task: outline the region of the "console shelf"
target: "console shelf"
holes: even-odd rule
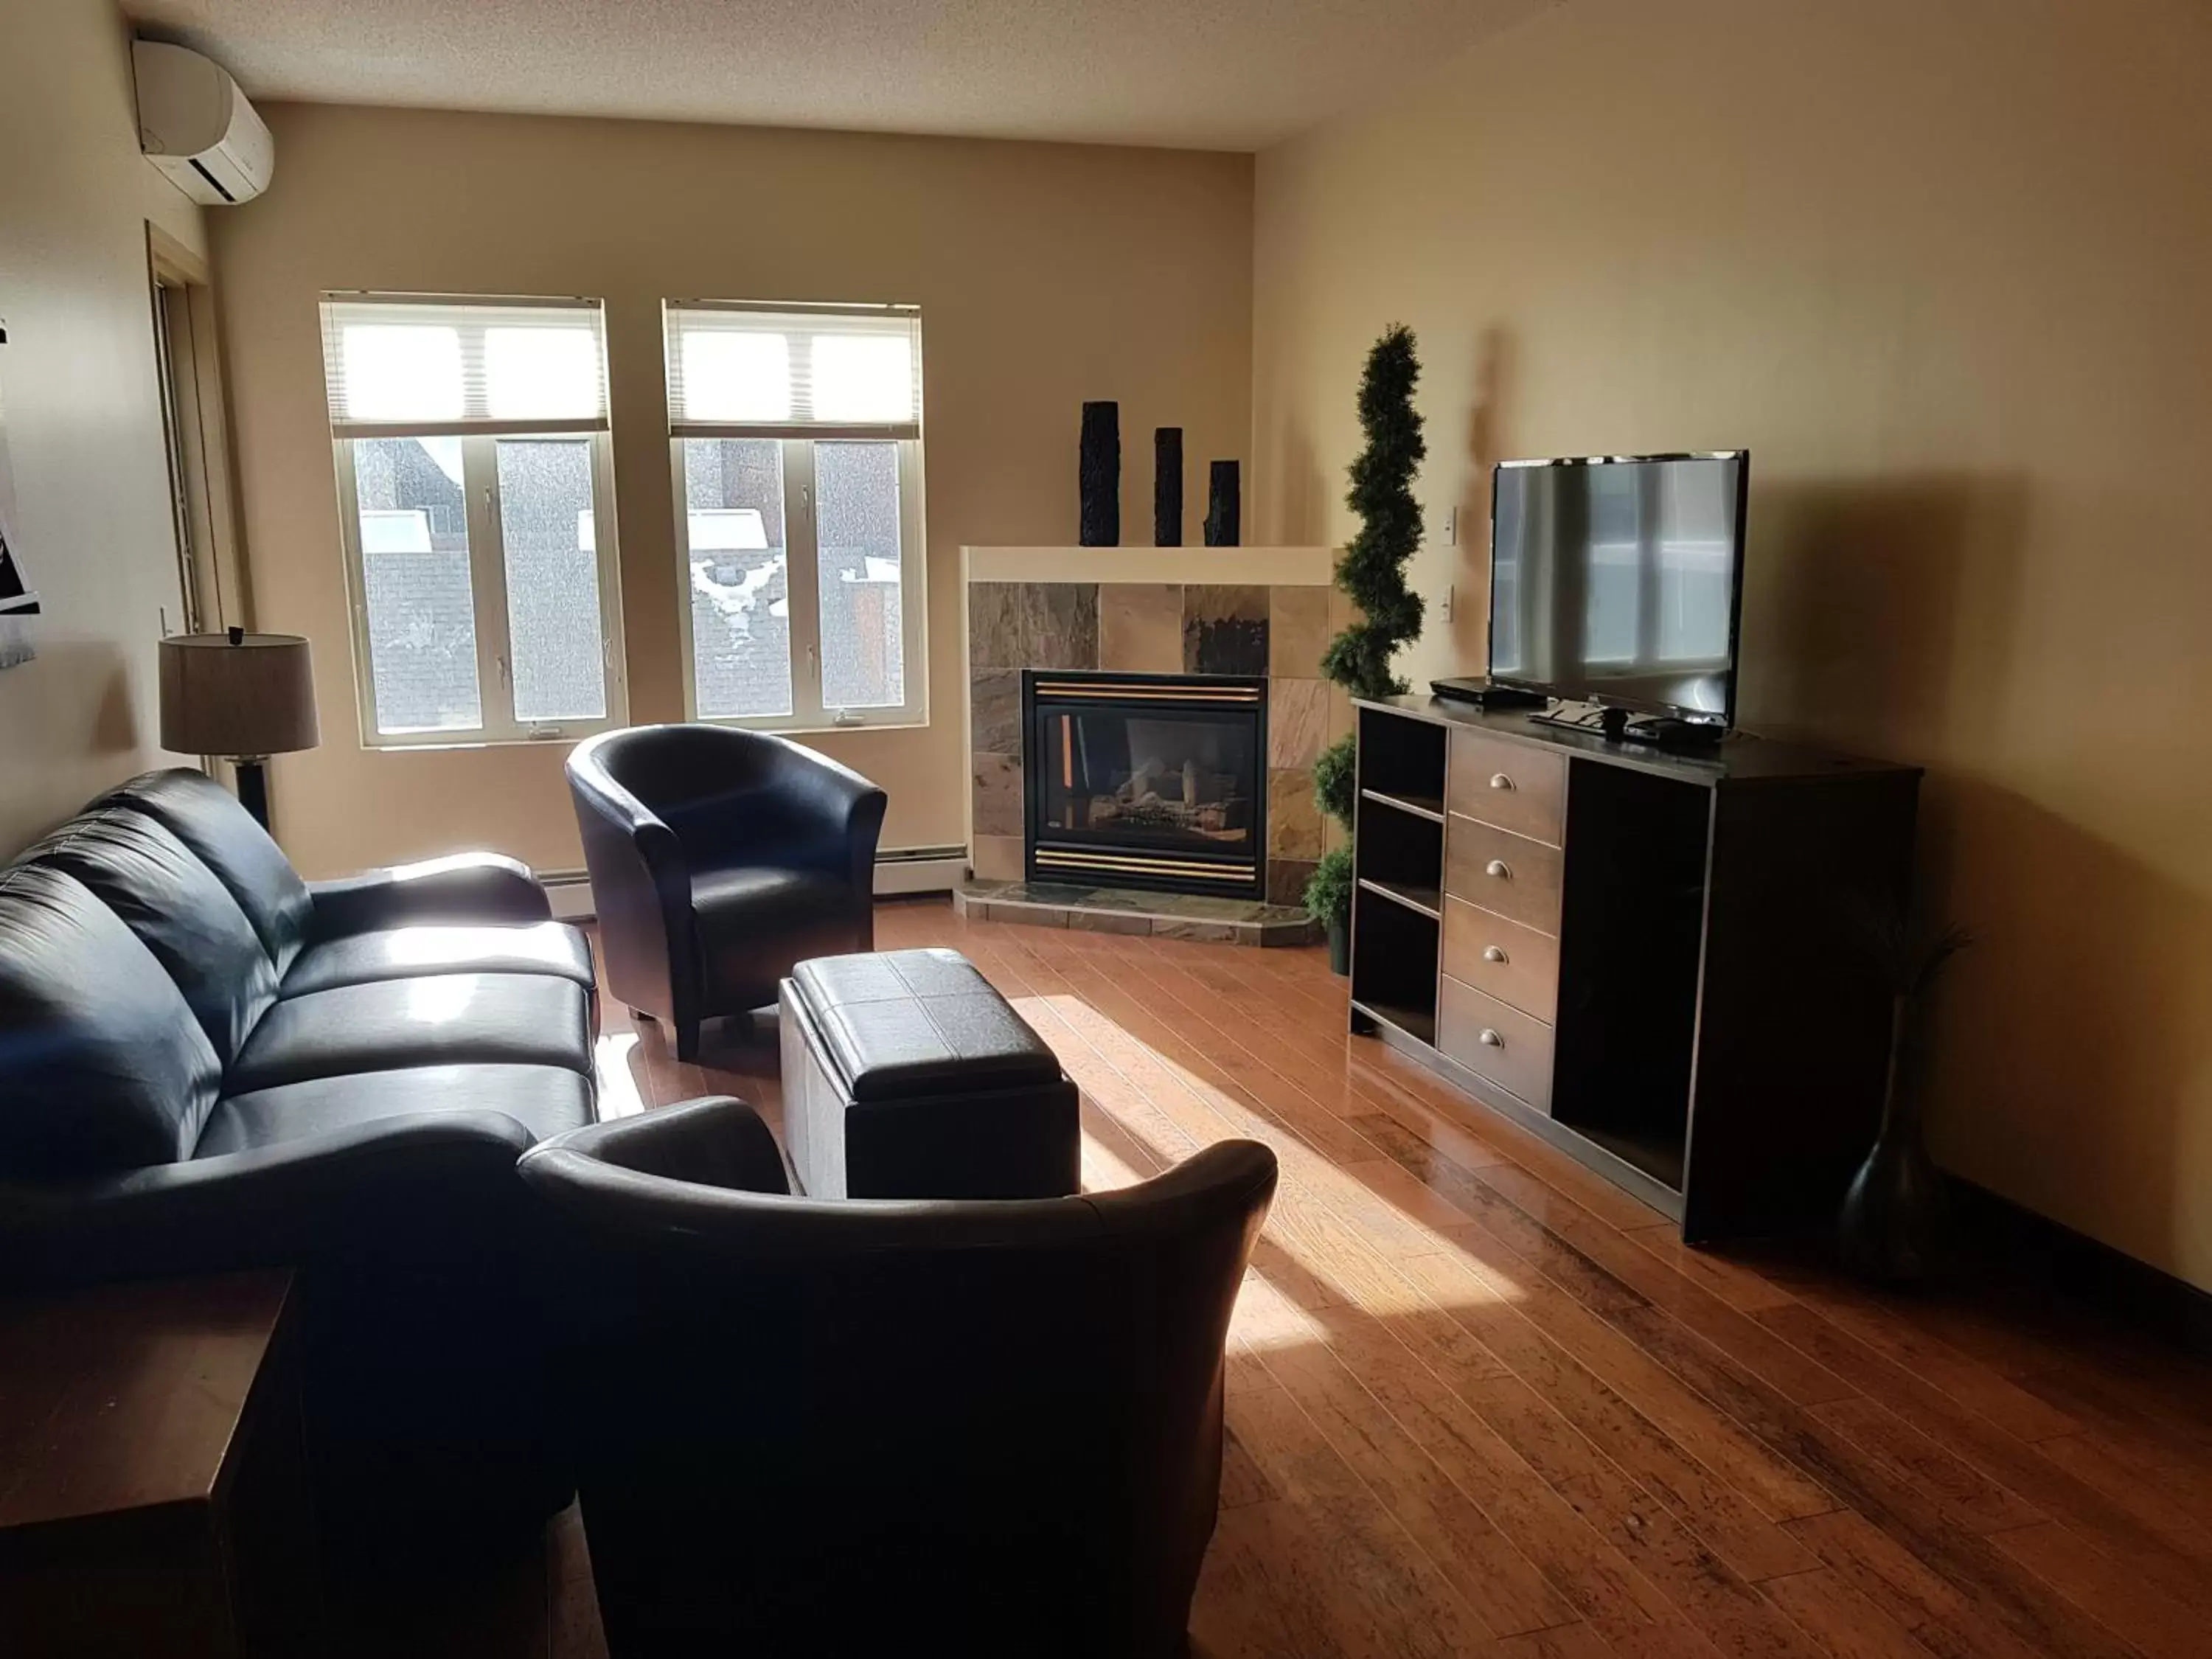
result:
[[[1441,922],[1442,893],[1437,888],[1413,888],[1365,878],[1362,878],[1359,884],[1368,890],[1393,900],[1434,922]]]
[[[1404,696],[1358,703],[1360,769],[1352,949],[1352,1030],[1376,1036],[1438,1073],[1470,1100],[1527,1127],[1678,1221],[1691,1242],[1826,1226],[1878,1125],[1887,1048],[1888,994],[1849,933],[1853,913],[1903,903],[1911,859],[1919,771],[1749,737],[1681,754],[1532,722],[1528,714]]]
[[[1375,789],[1361,789],[1362,799],[1376,802],[1425,819],[1440,826],[1445,823],[1444,802],[1441,794],[1421,799],[1391,794]]]

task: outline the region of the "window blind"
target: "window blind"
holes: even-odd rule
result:
[[[921,325],[918,311],[910,307],[775,307],[708,301],[669,302],[664,309],[671,431],[674,436],[771,438],[821,436],[912,439],[920,436],[921,402]]]
[[[334,434],[343,437],[399,433],[429,436],[483,431],[510,433],[589,432],[606,429],[608,420],[603,311],[598,301],[466,300],[452,298],[331,295],[320,307],[329,413]]]

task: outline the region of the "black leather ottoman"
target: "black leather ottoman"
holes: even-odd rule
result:
[[[927,949],[816,958],[801,963],[780,985],[785,1130],[793,1164],[804,1191],[813,1198],[1021,1199],[1069,1195],[1079,1187],[1079,1094],[1049,1049],[963,956],[947,949]]]

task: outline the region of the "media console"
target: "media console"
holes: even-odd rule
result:
[[[1887,1054],[1890,995],[1863,945],[1863,916],[1902,907],[1908,890],[1919,769],[1744,736],[1701,751],[1675,752],[1541,724],[1528,714],[1407,696],[1358,702],[1359,771],[1352,975],[1352,1030],[1375,1036],[1675,1218],[1690,1242],[1826,1226],[1878,1127]]]

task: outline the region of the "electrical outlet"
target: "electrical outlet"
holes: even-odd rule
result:
[[[1448,506],[1444,510],[1442,531],[1443,544],[1449,546],[1458,545],[1457,506]]]
[[[1443,593],[1439,606],[1439,621],[1449,623],[1452,619],[1455,584],[1448,584]]]

